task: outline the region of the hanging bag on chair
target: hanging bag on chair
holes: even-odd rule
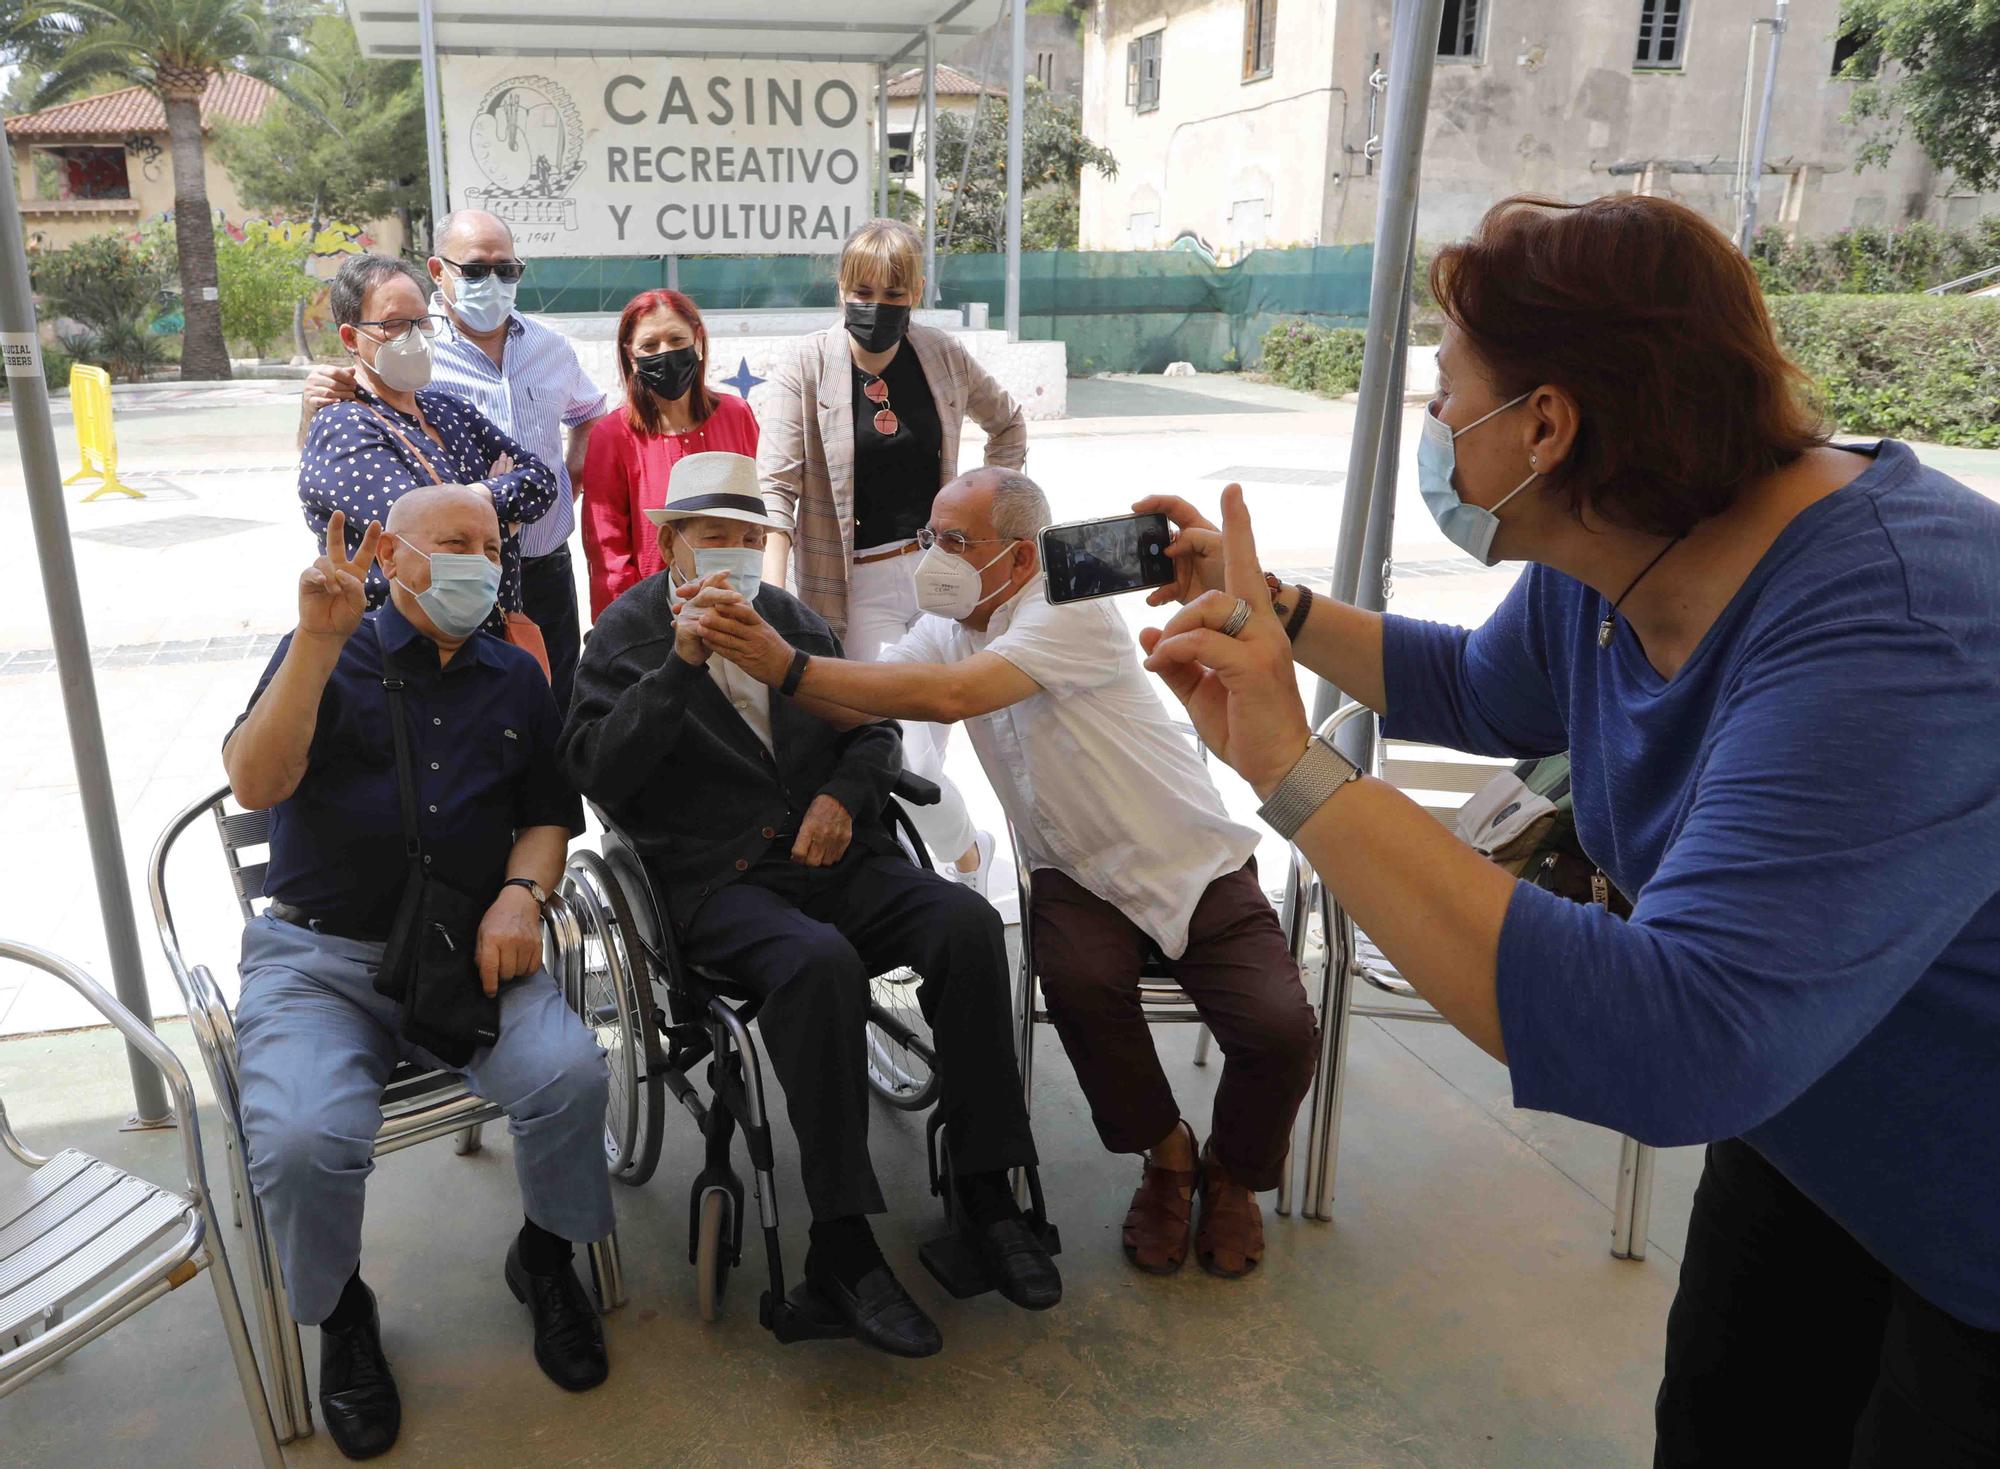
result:
[[[1488,781],[1460,810],[1453,827],[1460,838],[1518,878],[1578,902],[1595,903],[1622,917],[1631,915],[1631,904],[1584,851],[1576,832],[1571,791],[1569,756],[1565,753],[1523,762]]]

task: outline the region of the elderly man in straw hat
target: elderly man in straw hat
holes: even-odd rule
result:
[[[715,968],[764,996],[759,1015],[766,1051],[786,1094],[813,1220],[805,1283],[864,1343],[901,1356],[927,1356],[941,1347],[939,1330],[897,1281],[877,1247],[866,1217],[886,1209],[868,1154],[865,1037],[870,974],[906,964],[924,977],[918,999],[933,1031],[964,1231],[1004,1297],[1030,1310],[1055,1305],[1062,1287],[1054,1263],[1014,1203],[1007,1172],[1036,1159],[1012,1049],[1007,959],[998,914],[974,891],[915,865],[900,849],[882,814],[901,766],[901,741],[893,721],[841,729],[785,683],[770,689],[707,649],[695,630],[700,607],[742,596],[802,653],[839,658],[841,644],[823,618],[759,575],[769,519],[750,457],[711,451],[677,461],[664,508],[646,512],[658,527],[663,570],[627,591],[600,617],[585,647],[560,751],[567,774],[638,846],[665,898],[689,963]]]

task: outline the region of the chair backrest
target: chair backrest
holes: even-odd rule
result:
[[[264,897],[264,883],[267,870],[271,815],[269,810],[231,812],[227,789],[217,793],[210,806],[219,829],[225,860],[245,923],[257,916]],[[261,859],[254,859],[255,849],[265,849]]]

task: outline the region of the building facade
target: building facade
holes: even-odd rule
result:
[[[1191,238],[1226,260],[1258,247],[1363,241],[1372,237],[1391,0],[1097,0],[1084,25],[1084,130],[1118,158],[1116,179],[1085,175],[1081,204],[1083,249],[1162,249]],[[1753,21],[1771,11],[1769,0],[1447,0],[1427,121],[1418,224],[1424,242],[1464,236],[1493,201],[1523,191],[1576,200],[1622,190],[1676,197],[1734,228]],[[1900,141],[1886,167],[1856,166],[1865,131],[1844,119],[1855,84],[1834,75],[1853,44],[1839,33],[1840,0],[1793,0],[1782,50],[1759,202],[1759,221],[1809,235],[1920,219],[1961,227],[2000,210],[2000,196],[1976,196],[1933,168],[1913,141]],[[1768,30],[1759,30],[1750,109],[1760,96]]]
[[[174,207],[174,181],[169,137],[161,101],[141,88],[132,87],[5,119],[24,233],[30,250],[61,248],[93,235],[114,232],[130,235],[149,221],[170,216]],[[225,228],[238,235],[246,221],[266,216],[243,206],[234,182],[208,142],[216,122],[254,124],[277,94],[263,82],[241,74],[223,73],[212,77],[201,104],[208,203]],[[396,219],[368,222],[326,221],[311,243],[314,257],[328,261],[361,250],[399,253],[404,231]]]

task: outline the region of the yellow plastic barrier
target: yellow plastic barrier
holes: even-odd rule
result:
[[[83,467],[63,482],[68,485],[90,477],[102,478],[101,486],[83,498],[85,503],[115,492],[134,498],[144,498],[143,493],[122,483],[117,476],[117,452],[113,427],[109,373],[100,367],[78,364],[72,366],[69,380],[71,404]]]

